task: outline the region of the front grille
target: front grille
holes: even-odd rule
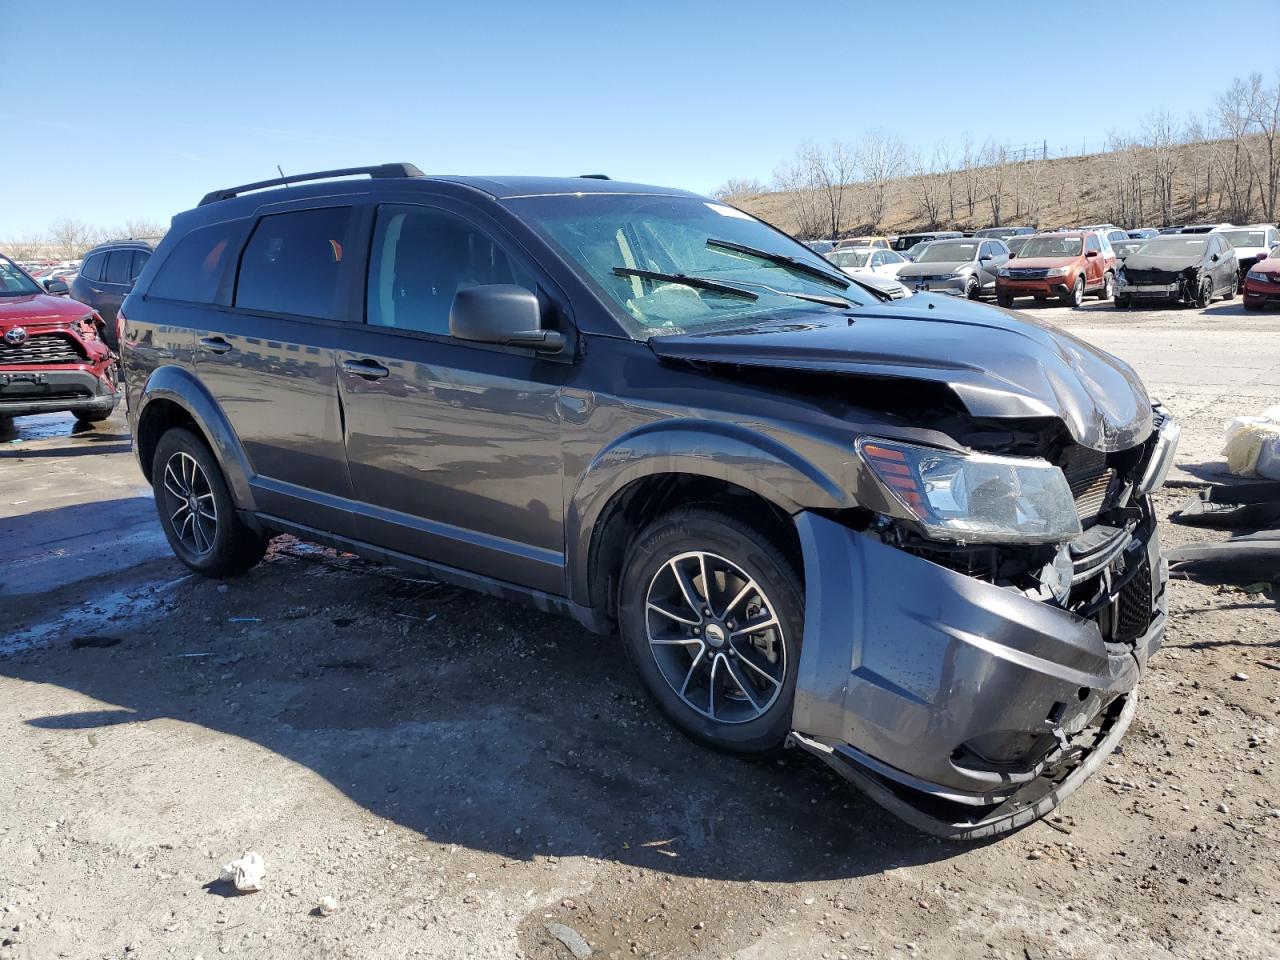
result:
[[[1124,270],[1125,278],[1129,283],[1140,284],[1149,284],[1156,285],[1177,283],[1180,277],[1180,273],[1149,269],[1131,269],[1126,267]]]
[[[1119,642],[1132,642],[1143,635],[1150,625],[1152,616],[1152,601],[1151,596],[1152,586],[1150,565],[1144,556],[1140,569],[1123,587],[1115,603],[1114,620],[1112,635],[1113,639]]]
[[[64,334],[35,334],[21,344],[13,345],[0,340],[0,365],[43,364],[79,364],[87,358],[77,349],[76,341]]]
[[[1014,279],[1045,279],[1048,274],[1047,268],[1009,268],[1008,273],[1009,278]]]
[[[1105,454],[1082,446],[1069,449],[1063,456],[1059,464],[1069,484],[1076,506],[1077,514],[1082,526],[1094,521],[1103,508],[1116,471],[1107,466]]]

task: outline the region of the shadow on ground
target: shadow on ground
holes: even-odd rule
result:
[[[102,704],[87,712],[31,718],[30,726],[70,737],[104,726],[174,719],[247,739],[309,768],[370,811],[431,838],[513,858],[583,855],[690,876],[736,880],[788,881],[853,877],[903,865],[943,860],[970,849],[921,835],[881,811],[816,761],[793,752],[769,762],[745,762],[710,752],[676,734],[641,694],[616,640],[593,636],[571,623],[515,605],[420,581],[347,557],[276,543],[271,559],[221,592],[213,582],[196,578],[181,585],[171,608],[135,626],[102,625],[122,642],[106,648],[59,646],[0,659],[0,675],[74,690]]]

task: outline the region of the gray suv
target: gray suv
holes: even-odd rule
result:
[[[911,263],[903,267],[898,274],[898,279],[907,289],[917,293],[928,292],[942,293],[974,300],[994,294],[996,278],[1001,267],[1007,264],[1010,257],[1009,249],[1002,240],[975,238],[935,240]]]
[[[1166,577],[1150,497],[1171,465],[1178,429],[1126,365],[1070,335],[992,307],[928,294],[892,302],[753,216],[693,193],[589,178],[428,177],[405,163],[296,176],[216,191],[176,219],[121,309],[122,353],[134,446],[173,552],[192,569],[216,577],[246,572],[262,557],[268,538],[281,531],[572,617],[625,649],[657,706],[690,737],[741,756],[764,756],[791,743],[819,757],[910,823],[946,836],[981,837],[1013,829],[1050,811],[1113,750],[1135,714],[1135,688],[1166,628]]]

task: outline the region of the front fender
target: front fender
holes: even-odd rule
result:
[[[146,421],[148,405],[161,399],[173,402],[187,412],[204,434],[225,477],[233,500],[238,508],[253,512],[256,508],[249,482],[253,472],[238,437],[221,407],[207,389],[190,371],[178,366],[161,366],[151,374],[142,390],[136,407],[135,436]],[[135,451],[145,476],[149,471],[149,465],[142,463],[141,445],[135,442]]]
[[[731,483],[756,493],[791,515],[803,509],[839,509],[854,505],[843,484],[776,439],[742,425],[730,422],[683,419],[652,422],[622,435],[597,453],[580,475],[566,509],[566,543],[569,565],[570,596],[579,603],[589,603],[589,560],[593,536],[611,504],[628,486],[647,477],[665,474],[680,474],[712,478]]]

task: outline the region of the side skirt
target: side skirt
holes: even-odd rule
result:
[[[251,525],[280,533],[287,533],[302,539],[354,554],[368,560],[420,572],[434,579],[504,600],[525,603],[541,611],[571,618],[587,629],[597,634],[606,635],[612,632],[612,624],[593,608],[578,604],[565,597],[542,592],[460,569],[436,563],[361,541],[320,530],[270,515],[257,514],[245,518]]]

